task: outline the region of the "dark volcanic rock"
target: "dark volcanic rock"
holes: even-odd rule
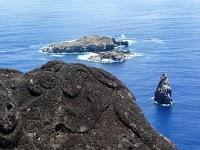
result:
[[[128,42],[126,41],[117,41],[113,38],[106,36],[86,36],[84,37],[79,39],[75,41],[69,42],[65,42],[53,44],[51,44],[41,50],[44,52],[53,53],[74,53],[79,52],[77,53],[88,52],[98,52],[109,51],[114,50],[115,47],[121,45],[128,46]]]
[[[22,125],[22,120],[21,116],[20,109],[18,106],[17,99],[16,100],[17,94],[13,96],[13,90],[16,90],[17,86],[21,83],[18,82],[23,80],[22,77],[23,77],[22,73],[14,70],[4,69],[0,69],[0,149],[17,149],[21,150],[22,149],[29,150],[27,149],[36,150],[36,146],[35,145],[30,137],[28,137],[28,134],[24,129]]]
[[[30,150],[34,149],[49,150],[58,149],[63,150],[86,149],[90,150],[101,149],[127,149],[148,150],[152,149],[159,150],[172,150],[176,149],[175,145],[166,138],[161,135],[152,128],[145,118],[142,112],[136,103],[135,99],[131,92],[116,78],[110,74],[100,69],[89,67],[79,64],[67,64],[57,61],[51,61],[41,67],[30,72],[24,75],[20,72],[9,70],[0,70],[0,79],[1,110],[0,121],[0,149],[20,149]]]
[[[166,73],[163,73],[161,77],[155,93],[155,99],[154,97],[155,101],[156,101],[161,104],[171,104],[172,102],[172,97],[171,99],[172,93],[172,92],[169,82],[168,78]]]
[[[120,41],[118,41],[113,38],[113,41],[115,45],[120,46],[125,45],[123,46],[128,47],[128,41],[118,40]]]
[[[131,51],[127,50],[112,50],[114,51],[100,52],[93,55],[88,58],[89,60],[101,62],[105,62],[105,60],[109,60],[106,62],[123,62],[127,59],[130,58],[130,57],[133,53]]]

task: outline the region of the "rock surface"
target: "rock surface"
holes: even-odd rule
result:
[[[67,150],[73,150],[86,149],[90,150],[103,149],[110,149],[117,150],[123,149],[148,150],[152,149],[157,150],[172,150],[176,149],[174,144],[166,138],[155,131],[147,121],[139,107],[136,103],[135,99],[131,92],[115,77],[108,73],[100,69],[90,67],[80,64],[68,64],[58,61],[51,61],[39,68],[29,72],[24,75],[20,72],[14,70],[0,69],[0,97],[1,95],[0,106],[0,149],[30,150],[34,149],[47,150]]]
[[[154,97],[155,101],[156,101],[161,104],[172,104],[172,100],[171,95],[172,97],[172,92],[169,82],[169,80],[166,73],[163,73],[161,77],[155,93],[155,99]]]
[[[130,57],[133,53],[131,51],[127,50],[112,50],[114,51],[100,52],[95,54],[89,57],[88,59],[94,61],[101,62],[105,62],[105,60],[108,60],[110,62],[123,62]]]
[[[53,44],[48,45],[48,46],[43,48],[42,50],[43,52],[54,53],[72,53],[93,52],[99,52],[115,50],[113,49],[117,46],[125,45],[123,46],[128,46],[128,42],[126,41],[118,41],[111,37],[105,36],[84,36],[84,37],[74,41],[70,42],[65,42]]]

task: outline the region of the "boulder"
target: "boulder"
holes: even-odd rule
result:
[[[172,100],[171,95],[172,97],[172,92],[169,82],[168,78],[166,73],[163,73],[161,77],[155,93],[155,101],[161,104],[172,104]]]
[[[91,52],[98,52],[109,51],[114,50],[115,47],[121,45],[129,46],[127,41],[116,41],[114,38],[106,36],[84,36],[84,37],[74,41],[70,42],[64,42],[52,44],[50,44],[42,49],[43,52],[54,53],[74,53]]]
[[[119,40],[115,40],[115,38],[113,38],[113,41],[115,45],[119,46],[123,46],[128,47],[128,41]]]
[[[176,146],[165,137],[160,134],[149,124],[141,110],[137,104],[134,95],[128,90],[124,84],[115,77],[101,69],[90,67],[80,64],[66,64],[60,61],[51,61],[41,67],[24,74],[17,71],[1,69],[0,74],[0,90],[1,102],[0,125],[0,149],[27,150],[38,149],[43,150],[60,149],[74,150],[85,149],[89,150],[104,149],[112,149],[119,150],[123,149],[148,150],[175,150]]]
[[[112,50],[114,51],[100,52],[90,56],[88,59],[93,61],[104,62],[105,62],[106,59],[106,62],[124,62],[126,59],[130,58],[130,57],[133,53],[131,51],[127,50]]]

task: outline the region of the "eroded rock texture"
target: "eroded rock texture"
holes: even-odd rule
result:
[[[176,149],[175,145],[166,138],[155,131],[146,120],[142,112],[136,103],[135,99],[131,92],[116,78],[110,74],[100,69],[89,67],[79,64],[68,64],[58,61],[51,61],[41,67],[30,72],[24,75],[18,71],[1,69],[0,72],[0,93],[1,97],[0,101],[1,105],[0,122],[0,149],[22,149],[29,150],[33,149],[50,150],[63,150],[86,149],[90,150],[103,149],[111,149],[115,150],[119,149],[151,150],[149,149],[162,150],[171,150]]]

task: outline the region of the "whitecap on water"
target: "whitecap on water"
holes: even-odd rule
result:
[[[97,53],[89,52],[90,53],[86,53],[78,56],[79,61],[80,60],[84,60],[96,62],[103,63],[117,63],[125,61],[123,60],[119,61],[115,61],[110,59],[101,59],[93,60],[88,58],[94,57],[99,55]],[[132,59],[134,57],[144,56],[143,55],[142,53],[133,52],[132,54],[127,55],[125,59],[127,60],[128,59]]]
[[[90,52],[88,53],[82,54],[78,56],[79,61],[80,60],[84,60],[91,61],[100,62],[98,61],[97,61],[89,59],[89,58],[94,56],[94,57],[99,55],[96,53]]]
[[[128,41],[129,46],[135,44],[136,42],[137,44],[136,39],[128,37],[126,35],[122,35],[116,38],[117,40]]]
[[[66,55],[58,54],[53,54],[50,56],[57,57],[64,57]]]
[[[67,40],[63,42],[73,42],[77,40],[78,39],[74,39],[72,40]]]
[[[161,104],[156,101],[154,101],[155,104],[163,107],[169,107],[173,105],[174,101],[171,102],[171,104]]]
[[[159,44],[165,44],[165,41],[161,39],[157,38],[153,38],[144,40],[142,41],[146,42],[151,42]]]
[[[18,47],[14,48],[10,49],[11,48],[8,49],[0,50],[0,52],[4,53],[8,53],[19,52],[27,49],[25,48],[19,47],[17,48]]]
[[[92,53],[88,53],[81,55],[78,56],[78,59],[83,60],[91,61],[95,62],[104,63],[113,63],[118,62],[113,60],[107,59],[102,59],[92,60],[88,58],[95,56],[94,57],[98,55],[99,54],[94,53],[90,52]]]
[[[124,35],[121,35],[120,37],[121,39],[125,39],[128,38]]]
[[[125,40],[129,42],[128,43],[129,45],[133,45],[133,44],[137,43],[136,40],[135,40],[127,39],[129,40]]]
[[[0,50],[1,53],[6,53],[8,51],[3,50]]]
[[[159,44],[164,44],[166,43],[162,40],[158,38],[152,38],[151,41]]]
[[[145,55],[142,53],[135,52],[131,55],[133,55],[133,57],[140,57]]]
[[[78,59],[83,60],[88,60],[89,57],[94,56],[98,56],[96,55],[98,54],[94,53],[90,52],[92,53],[86,53],[82,55],[80,55],[79,54]]]
[[[154,100],[154,96],[152,97],[149,98],[153,100]]]
[[[32,49],[37,49],[41,47],[42,45],[43,44],[40,44],[36,45],[30,45],[29,48]]]

